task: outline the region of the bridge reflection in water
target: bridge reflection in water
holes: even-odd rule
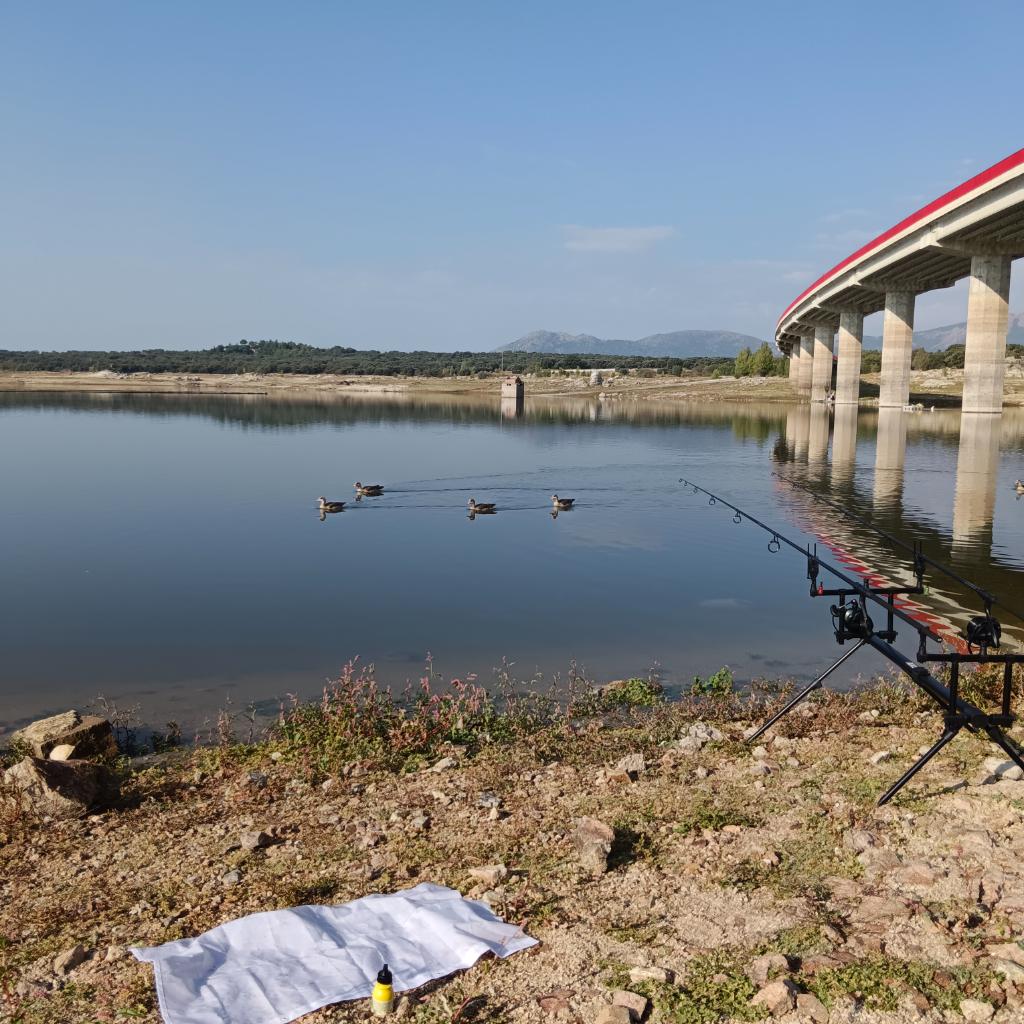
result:
[[[991,554],[993,521],[998,485],[999,452],[1002,428],[1002,415],[964,414],[961,419],[960,436],[954,496],[952,537],[953,552],[963,549],[982,549]]]
[[[891,408],[868,412],[849,405],[835,410],[804,406],[787,412],[784,443],[776,445],[775,458],[781,462],[779,492],[800,524],[834,551],[848,554],[897,581],[913,582],[911,561],[865,525],[784,482],[788,478],[907,542],[922,541],[926,555],[946,563],[1018,610],[1024,611],[1024,499],[1018,500],[1012,486],[1024,466],[1024,409],[1007,409],[1001,414],[964,414],[951,410],[917,413]],[[978,610],[978,600],[954,582],[932,575],[922,603],[958,628]],[[1024,642],[1024,625],[1007,615],[1003,622],[1007,636]],[[948,448],[957,445],[954,477]]]

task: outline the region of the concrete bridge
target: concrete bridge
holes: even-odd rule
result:
[[[922,292],[949,287],[962,278],[969,277],[963,412],[998,413],[1002,408],[1011,260],[1024,256],[1024,148],[943,195],[895,225],[826,272],[790,304],[777,323],[776,342],[790,358],[790,379],[814,402],[824,402],[832,383],[833,355],[838,330],[835,396],[837,406],[858,403],[864,315],[884,310],[879,408],[901,408],[908,403],[915,299]]]

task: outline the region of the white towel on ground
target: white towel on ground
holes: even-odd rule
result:
[[[454,890],[424,882],[411,889],[389,895],[371,895],[340,906],[311,905],[255,914],[225,923],[197,937],[131,951],[137,959],[154,964],[158,1000],[165,1024],[285,1024],[326,1004],[369,997],[378,971],[385,962],[391,967],[396,991],[408,990],[472,965],[486,951],[504,957],[537,943],[519,928],[502,922],[483,903],[467,900]]]

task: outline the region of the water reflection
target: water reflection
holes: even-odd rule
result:
[[[444,659],[445,670],[487,673],[505,655],[520,659],[522,672],[564,670],[572,657],[585,658],[601,677],[643,671],[658,659],[670,684],[729,664],[739,676],[812,673],[831,652],[830,633],[819,636],[799,573],[781,559],[764,559],[764,541],[713,510],[683,501],[676,481],[686,474],[798,537],[799,530],[899,579],[911,566],[873,533],[772,478],[777,469],[947,562],[1012,605],[1024,605],[1024,503],[1016,502],[1011,483],[1024,475],[1024,410],[988,417],[838,409],[810,405],[644,402],[530,396],[519,410],[488,397],[409,394],[188,395],[0,393],[0,429],[19,443],[0,446],[0,554],[5,570],[0,592],[0,704],[8,718],[24,714],[36,694],[68,688],[32,711],[58,710],[97,692],[136,694],[150,713],[158,692],[166,695],[169,716],[220,704],[227,686],[236,686],[241,701],[314,686],[355,653],[373,659],[392,682],[416,674],[427,649]],[[384,496],[351,503],[327,528],[312,521],[310,495],[340,495],[360,473],[385,482]],[[937,581],[925,600],[950,621],[976,610],[969,596]],[[468,529],[461,523],[469,494],[497,502],[502,514]],[[552,493],[575,495],[579,508],[563,518],[551,504]],[[542,599],[552,586],[573,595],[553,611]],[[67,490],[79,496],[73,521],[59,515]],[[773,607],[750,612],[757,596],[770,593]],[[799,645],[779,624],[801,622]],[[466,600],[482,588],[494,590],[493,601]]]
[[[852,482],[855,471],[858,415],[858,408],[854,405],[837,405],[835,411],[834,433],[832,448],[832,471],[831,478],[833,491],[841,492],[846,490]]]
[[[898,408],[882,408],[878,412],[873,492],[873,506],[876,514],[898,514],[902,499],[904,484],[904,469],[907,441],[907,413]]]
[[[993,521],[998,487],[999,449],[1002,431],[1002,414],[962,414],[953,506],[952,551],[959,555],[967,550],[973,557],[981,556],[987,558],[991,555]]]
[[[808,466],[816,470],[820,470],[826,462],[828,450],[830,422],[829,411],[826,405],[822,403],[813,403],[810,408],[809,413],[810,417],[809,426],[807,458]]]
[[[500,401],[500,413],[503,419],[517,419],[522,417],[524,412],[524,399],[522,395],[511,397],[502,397]]]
[[[810,406],[802,404],[790,408],[786,415],[786,424],[785,431],[789,460],[798,463],[807,461],[810,424]]]

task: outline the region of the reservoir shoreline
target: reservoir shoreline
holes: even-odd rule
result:
[[[310,374],[209,374],[82,372],[22,372],[0,372],[0,391],[63,391],[272,396],[331,395],[346,396],[400,394],[420,397],[463,396],[498,401],[501,373],[482,376],[430,377]],[[614,374],[601,384],[590,384],[590,371],[523,374],[527,397],[584,397],[612,401],[750,401],[787,403],[800,400],[800,396],[788,379],[780,377],[732,377]],[[911,402],[940,406],[958,406],[964,385],[962,369],[915,371],[911,375]],[[1024,406],[1024,367],[1014,365],[1007,371],[1004,404],[1011,407]],[[861,407],[877,406],[879,374],[864,374],[861,379]]]

